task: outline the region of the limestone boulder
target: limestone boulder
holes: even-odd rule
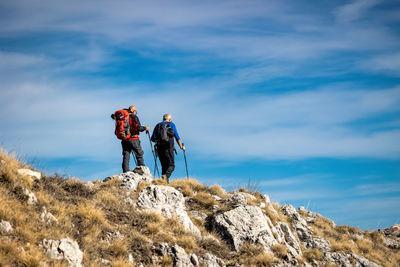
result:
[[[13,232],[13,228],[11,224],[7,221],[3,220],[1,220],[0,225],[0,233],[3,233],[8,234]]]
[[[185,200],[183,194],[174,188],[169,186],[157,185],[152,185],[143,189],[140,193],[138,198],[137,207],[143,210],[150,210],[155,211],[161,213],[164,217],[169,218],[174,217],[178,218],[183,225],[186,230],[192,233],[197,236],[201,236],[200,230],[194,225],[187,213],[185,204]]]
[[[236,208],[218,215],[212,218],[212,226],[215,231],[221,235],[221,236],[230,246],[232,250],[238,251],[243,242],[248,241],[253,243],[260,244],[264,247],[266,251],[270,251],[271,246],[277,243],[271,229],[272,224],[269,218],[263,214],[261,209],[259,207],[251,206],[240,206]]]
[[[298,241],[291,231],[289,226],[287,223],[283,222],[278,222],[276,226],[272,228],[272,231],[276,230],[277,234],[277,241],[280,243],[285,245],[289,252],[291,256],[295,258],[298,257],[302,256],[302,253],[300,245]]]
[[[207,253],[201,256],[199,261],[201,265],[201,266],[214,267],[225,267],[226,265],[221,259],[214,255],[209,253]]]
[[[301,242],[305,245],[307,246],[311,242],[312,238],[313,231],[311,227],[307,225],[307,222],[300,215],[292,205],[288,204],[287,205],[283,205],[281,209],[283,214],[284,214],[291,218],[292,222],[292,226]]]
[[[23,176],[27,176],[33,179],[39,179],[37,180],[41,179],[41,173],[39,172],[24,168],[17,170],[18,174]]]
[[[46,250],[47,255],[53,259],[65,259],[68,263],[70,267],[81,267],[82,265],[83,254],[79,247],[77,242],[72,240],[68,238],[64,238],[60,240],[48,240],[44,239],[42,243],[43,246]]]
[[[52,213],[48,212],[46,208],[44,207],[43,206],[42,212],[40,216],[40,220],[43,222],[48,224],[57,222],[58,221],[54,215]]]
[[[27,198],[27,203],[28,205],[32,205],[36,203],[37,203],[37,199],[34,193],[25,188],[23,191],[23,193]]]

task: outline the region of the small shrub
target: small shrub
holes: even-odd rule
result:
[[[170,186],[172,186],[178,189],[181,189],[182,194],[186,197],[188,197],[192,196],[195,192],[204,191],[206,190],[206,187],[199,183],[197,180],[193,179],[176,179],[178,180],[173,180],[170,184]]]
[[[173,261],[172,257],[168,256],[163,256],[161,260],[161,261],[160,265],[163,266],[171,266],[173,265]]]
[[[276,225],[279,220],[279,217],[277,213],[272,211],[271,209],[273,208],[268,205],[263,209],[263,210],[267,217],[270,218],[271,221],[273,225]]]
[[[224,190],[218,185],[212,185],[212,186],[207,189],[209,190],[207,190],[210,194],[220,196],[218,197],[224,198],[225,196]]]
[[[310,261],[315,260],[319,261],[322,260],[324,256],[322,252],[318,249],[312,249],[310,250],[306,250],[303,254],[305,258],[306,258],[308,262],[312,262]]]
[[[216,204],[216,202],[213,197],[209,194],[205,192],[200,192],[195,195],[194,195],[192,199],[194,200],[195,204],[194,208],[200,210],[209,210],[212,206]]]
[[[272,252],[277,256],[277,257],[282,259],[287,256],[287,248],[282,244],[276,244],[271,247]]]
[[[264,254],[262,254],[257,255],[254,259],[254,264],[257,266],[263,266],[268,267],[273,266],[273,265],[275,262],[273,255],[269,254],[262,253]]]
[[[178,236],[176,239],[177,244],[182,247],[188,252],[190,252],[196,247],[196,243],[193,236],[187,235],[181,235],[183,236]]]

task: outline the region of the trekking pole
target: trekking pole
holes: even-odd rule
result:
[[[189,178],[187,163],[185,150],[183,150],[185,163],[187,178],[188,180]],[[184,143],[182,143],[182,146],[184,146]]]
[[[154,160],[155,160],[155,164],[154,175],[152,176],[155,176],[156,169],[157,171],[157,173],[160,178],[159,170],[158,169],[156,157],[157,157],[152,145],[151,139],[148,131],[146,131],[147,135],[148,135],[149,141],[151,148]]]

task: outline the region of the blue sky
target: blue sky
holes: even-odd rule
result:
[[[57,1],[0,1],[0,145],[48,173],[55,172],[88,180],[101,179],[121,171],[121,146],[113,134],[114,123],[108,116],[115,110],[135,104],[142,123],[154,127],[164,113],[170,112],[186,145],[190,175],[208,185],[218,183],[229,191],[250,185],[271,196],[272,201],[305,206],[335,220],[339,224],[347,224],[365,229],[384,227],[400,222],[400,88],[400,5],[398,1],[365,0],[360,1]],[[182,153],[177,156],[175,178],[186,176]],[[146,164],[154,168],[147,137],[142,135]]]

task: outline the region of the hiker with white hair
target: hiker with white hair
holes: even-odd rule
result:
[[[175,163],[174,152],[176,152],[174,145],[174,139],[175,139],[180,148],[184,151],[186,150],[185,146],[182,143],[175,125],[172,121],[172,116],[168,113],[163,115],[163,121],[157,124],[154,129],[152,134],[151,141],[156,143],[155,147],[162,166],[162,179],[168,183],[171,175],[175,168]]]

